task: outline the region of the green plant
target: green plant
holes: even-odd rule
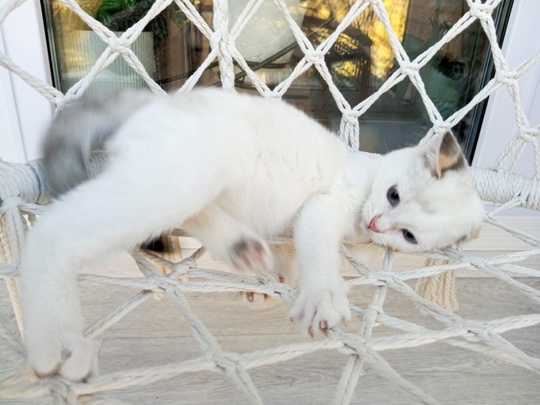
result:
[[[125,31],[144,17],[148,12],[152,6],[155,0],[102,0],[100,5],[95,14],[94,18],[98,21],[102,23],[108,28],[114,31]],[[177,26],[183,26],[189,21],[176,5],[172,4],[150,21],[145,28],[144,31],[152,32],[154,37],[154,46],[158,47],[168,38],[169,32],[168,20],[172,20]]]

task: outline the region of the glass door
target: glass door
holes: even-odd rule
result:
[[[399,66],[382,23],[369,6],[342,32],[324,57],[324,62],[338,90],[351,106],[355,106],[377,91]],[[179,89],[212,51],[208,39],[174,2],[146,25],[141,35],[131,46],[146,72],[166,92]],[[480,24],[476,21],[440,50],[420,71],[427,93],[444,119],[468,103],[493,75],[493,67],[488,40]],[[407,78],[383,94],[360,118],[361,150],[378,153],[417,143],[432,125],[416,87]],[[272,89],[284,82],[304,56],[290,28],[273,2],[266,0],[237,38],[236,45],[255,74]],[[85,76],[108,45],[81,19],[57,0],[42,0],[55,87],[65,92]],[[409,57],[412,61],[441,38],[468,10],[467,1],[419,0],[384,0],[393,29]],[[342,115],[329,86],[313,66],[292,82],[283,98],[305,110],[335,132],[339,129]],[[287,5],[293,18],[309,41],[316,46],[326,40],[343,20],[354,3],[350,0],[286,0]],[[77,0],[82,9],[119,36],[146,15],[154,0]],[[123,58],[117,57],[114,62],[96,76],[87,91],[100,92],[115,88],[145,88],[149,85]],[[453,128],[468,157],[472,159],[485,106],[481,102]],[[512,0],[503,0],[494,11],[498,40],[502,41],[512,5]],[[208,65],[197,84],[201,86],[220,86],[220,79],[217,61]],[[208,25],[212,26],[212,0],[195,0],[190,3]],[[256,93],[256,87],[238,65],[235,71],[235,85],[239,91]],[[229,19],[232,27],[248,0],[229,0]]]

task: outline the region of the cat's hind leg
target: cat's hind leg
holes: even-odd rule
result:
[[[97,178],[81,185],[52,204],[28,235],[20,269],[21,301],[24,319],[25,340],[29,362],[38,376],[48,376],[58,372],[67,378],[75,380],[83,379],[89,374],[92,364],[92,346],[90,341],[83,336],[84,323],[82,318],[77,287],[77,269],[85,262],[101,257],[110,252],[133,247],[153,236],[180,224],[187,218],[196,214],[219,193],[222,179],[217,175],[199,176],[199,181],[188,180],[183,182],[174,177],[166,183],[165,179],[144,183],[146,174],[133,170],[108,170]]]
[[[190,234],[198,238],[207,249],[218,259],[243,273],[254,273],[264,278],[272,275],[273,265],[273,258],[267,243],[259,235],[216,204],[212,204],[197,215],[184,223],[184,229]],[[252,302],[261,295],[251,292],[242,292],[241,295]]]
[[[229,213],[217,205],[213,204],[185,223],[184,228],[192,235],[198,238],[209,251],[220,260],[243,273],[253,273],[263,279],[277,279],[275,271],[275,264],[271,250],[264,239]],[[247,302],[265,303],[266,294],[245,291],[240,294]]]
[[[223,262],[243,272],[253,271],[263,277],[273,271],[273,258],[270,250],[265,240],[253,230],[241,222],[216,204],[211,204],[197,215],[185,222],[183,226],[186,231],[200,240],[205,247],[214,255]]]

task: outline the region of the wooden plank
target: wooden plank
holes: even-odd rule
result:
[[[380,352],[384,358],[405,378],[445,404],[471,405],[536,404],[540,391],[538,374],[467,350],[438,343],[415,348]],[[100,367],[103,373],[185,360],[199,356],[201,352],[191,335],[187,324],[176,308],[166,300],[158,301],[151,298],[101,335]],[[287,317],[288,305],[273,301],[267,304],[248,304],[237,293],[187,294],[192,309],[214,335],[224,350],[245,352],[309,340]],[[293,360],[249,370],[252,378],[266,404],[330,404],[347,356],[335,351],[326,351],[303,356]],[[243,396],[223,375],[207,372],[186,374],[146,386],[139,386],[109,394],[135,404],[246,404]],[[499,281],[490,279],[459,279],[458,291],[461,308],[458,313],[466,319],[492,319],[538,311],[538,304]],[[368,366],[354,394],[352,404],[417,404]],[[84,282],[81,286],[83,307],[88,320],[99,318],[135,292],[131,289]],[[439,322],[428,316],[420,315],[413,304],[400,294],[390,290],[384,307],[387,314],[432,328],[443,328]],[[540,359],[539,326],[509,332],[502,335],[530,355]],[[365,308],[371,299],[375,287],[354,288],[350,295],[352,304]],[[8,305],[6,292],[2,284],[0,288],[0,321],[14,330],[15,324]],[[45,401],[10,401],[0,399],[1,405],[41,404]],[[374,337],[389,334],[389,328],[376,327]],[[540,279],[521,280],[535,288],[540,288]],[[360,321],[356,320],[347,326],[350,331],[358,330]],[[0,368],[9,366],[2,361],[0,352]]]

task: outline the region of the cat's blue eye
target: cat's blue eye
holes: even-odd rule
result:
[[[418,243],[414,235],[409,231],[403,228],[402,233],[406,241],[412,244],[416,244]]]
[[[397,190],[397,186],[393,186],[388,189],[387,194],[387,199],[391,206],[394,207],[398,205],[400,201],[400,197],[398,192]]]

